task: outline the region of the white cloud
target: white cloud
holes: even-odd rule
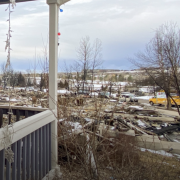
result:
[[[61,7],[65,11],[60,14],[59,23],[61,35],[60,38],[60,43],[61,59],[71,60],[76,59],[76,50],[78,47],[80,38],[83,36],[89,35],[91,39],[100,38],[103,43],[103,56],[106,61],[106,65],[117,67],[123,66],[124,67],[129,67],[132,65],[128,65],[127,57],[133,56],[134,53],[143,48],[148,41],[153,37],[154,31],[157,28],[163,23],[171,21],[176,22],[180,27],[180,20],[179,22],[180,13],[179,9],[180,5],[180,1],[160,0],[91,0],[72,0]],[[12,59],[23,59],[26,57],[30,59],[33,58],[35,46],[37,49],[37,53],[40,54],[43,46],[42,39],[46,40],[48,35],[48,27],[49,29],[48,20],[48,6],[45,0],[25,3],[18,3],[14,10],[15,11],[12,15],[12,29],[14,30],[12,40]],[[8,15],[4,10],[7,7],[3,4],[0,8],[0,62],[6,57],[6,53],[4,51],[4,42],[6,38],[7,29],[8,27],[6,22]]]
[[[72,1],[68,2],[69,5],[80,4],[88,3],[92,1],[93,0],[70,0]]]

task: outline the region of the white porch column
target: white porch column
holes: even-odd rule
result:
[[[49,5],[49,107],[51,110],[55,110],[55,114],[57,117],[57,105],[56,107],[57,99],[57,82],[58,62],[58,23],[59,9],[60,5],[61,5],[69,1],[70,0],[47,0],[47,4]],[[52,168],[55,168],[57,164],[58,160],[58,153],[57,134],[57,120],[52,123],[51,124],[51,131],[52,135],[51,140],[51,151],[52,161],[51,159]]]
[[[58,64],[57,65],[58,59],[58,21],[59,5],[57,0],[55,1],[56,0],[50,1],[52,0],[47,0],[47,2],[49,6],[49,107],[51,110],[55,110],[55,114],[57,117],[57,108],[56,104],[57,100],[57,76],[58,68],[57,70]],[[51,123],[51,134],[52,132],[51,139],[51,162],[52,168],[55,168],[57,164],[58,160],[58,152],[57,133],[57,119]]]

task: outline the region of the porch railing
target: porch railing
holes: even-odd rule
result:
[[[53,157],[52,150],[52,145],[51,145],[56,138],[51,131],[51,123],[54,123],[56,121],[56,117],[54,116],[54,112],[49,110],[40,113],[33,116],[27,118],[21,121],[14,123],[13,127],[10,127],[9,130],[11,132],[12,140],[12,149],[14,153],[14,163],[9,163],[5,158],[5,152],[4,148],[3,143],[0,143],[0,180],[26,180],[30,179],[33,180],[37,180],[41,179],[46,176],[46,175],[52,168]],[[4,141],[3,127],[0,130],[0,142]]]
[[[17,123],[20,119],[20,116],[24,116],[26,118],[32,116],[41,112],[47,110],[47,108],[41,108],[31,107],[17,106],[12,106],[11,108],[14,116],[15,115],[16,117],[16,121]],[[9,106],[5,105],[0,105],[0,129],[3,123],[3,116],[4,114],[8,114],[9,110]],[[11,114],[8,121],[9,123],[10,125]]]

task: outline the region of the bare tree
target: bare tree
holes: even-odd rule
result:
[[[6,68],[6,64],[4,63],[2,63],[1,66],[2,79],[3,85],[4,90],[5,89],[7,85],[8,80],[8,76],[5,66]]]
[[[109,86],[109,91],[111,96],[112,91],[112,87],[117,84],[115,83],[114,82],[110,80],[108,84]]]
[[[165,25],[161,26],[159,30],[161,34],[160,35],[162,36],[163,44],[164,55],[166,60],[167,68],[167,72],[171,78],[171,86],[175,88],[177,91],[179,95],[180,93],[180,82],[179,75],[180,57],[180,30],[177,26],[176,24],[172,23],[169,25]]]
[[[65,77],[67,81],[66,81],[68,84],[68,92],[69,90],[70,80],[72,77],[72,66],[67,66],[66,62],[64,60],[64,66],[65,76],[67,77]],[[72,82],[71,81],[71,83],[72,83]]]
[[[94,42],[93,47],[93,51],[92,58],[91,67],[92,79],[92,83],[93,85],[94,75],[94,71],[97,67],[101,66],[103,62],[102,57],[102,52],[101,54],[102,48],[102,44],[101,40],[97,38]]]
[[[47,37],[47,42],[44,42],[43,37],[42,39],[43,43],[43,47],[42,52],[43,56],[39,57],[39,64],[42,71],[43,78],[44,80],[46,90],[48,88],[49,80],[48,74],[49,72],[49,66],[48,51],[48,39]],[[36,70],[35,68],[34,70]]]
[[[31,75],[32,73],[30,69],[28,69],[26,70],[27,74],[26,72],[26,79],[27,77],[26,82],[26,86],[32,86],[31,79]]]
[[[101,40],[97,39],[95,40],[93,44],[91,44],[90,39],[87,35],[86,37],[81,38],[79,46],[79,49],[77,50],[78,62],[77,62],[81,68],[82,70],[83,90],[84,92],[84,84],[86,83],[87,75],[90,71],[91,72],[92,78],[92,83],[93,85],[94,75],[94,70],[101,65],[102,65],[103,61],[102,60],[102,52],[101,54],[102,48],[102,44]]]
[[[35,88],[37,84],[36,83],[36,75],[37,63],[37,59],[36,48],[35,51],[34,61],[31,65],[33,70],[33,84],[34,88]],[[41,63],[40,63],[41,65],[43,64]]]
[[[81,39],[79,45],[79,47],[77,51],[78,61],[79,65],[81,66],[83,75],[82,74],[83,86],[83,92],[84,90],[84,86],[86,79],[88,71],[90,68],[92,58],[93,50],[90,42],[90,38],[87,36],[82,38]]]
[[[75,85],[76,91],[78,92],[81,86],[82,85],[80,79],[81,81],[80,75],[81,77],[81,72],[80,74],[81,69],[79,63],[77,62],[75,62],[72,67],[72,70],[76,73],[75,78],[76,82],[74,83]]]
[[[46,86],[45,78],[44,74],[41,73],[41,78],[39,86],[40,86],[40,91],[44,90],[42,89],[47,87]]]
[[[13,89],[16,84],[17,86],[17,76],[18,76],[17,74],[13,69],[11,65],[8,65],[8,68],[6,68],[6,64],[4,63],[2,63],[1,68],[2,75],[2,79],[4,90],[8,84],[9,85],[13,87]]]
[[[180,31],[176,24],[174,23],[170,23],[172,24],[166,24],[161,26],[155,31],[155,35],[153,39],[148,43],[144,52],[140,52],[136,55],[136,59],[134,60],[131,59],[131,62],[146,72],[150,78],[154,81],[156,85],[163,89],[166,95],[167,101],[167,109],[171,109],[171,98],[176,105],[177,105],[173,98],[171,96],[171,88],[174,87],[178,93],[179,95],[180,93],[179,82],[179,75],[178,71],[180,63]],[[178,110],[179,112],[179,107]]]
[[[16,85],[17,87],[18,81],[18,73],[13,70],[12,70],[10,74],[10,84],[13,88],[13,90]]]

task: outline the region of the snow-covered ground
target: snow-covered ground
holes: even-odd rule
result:
[[[9,97],[2,97],[1,100],[4,101],[9,101]],[[22,100],[18,100],[14,98],[10,99],[11,102],[18,102]]]
[[[108,101],[112,102],[116,102],[118,100],[111,99]]]
[[[114,98],[116,98],[116,94],[111,93],[111,96]]]
[[[144,109],[140,106],[128,106],[131,108],[140,109]]]
[[[18,90],[26,90],[26,88],[24,87],[16,87],[13,89]]]
[[[99,94],[100,93],[94,92],[91,93],[92,96],[96,96],[96,98]]]
[[[127,86],[125,85],[131,84],[133,83],[125,82],[117,82],[116,85]]]
[[[154,88],[153,86],[144,86],[140,88],[139,87],[139,91],[141,91],[147,93],[153,92]]]
[[[180,158],[180,155],[178,154],[173,153],[169,153],[163,150],[157,150],[159,151],[149,149],[141,148],[139,149],[143,152],[145,152],[146,151],[157,154],[164,156],[170,157],[174,157],[174,156],[178,158]]]
[[[140,97],[136,97],[136,99],[148,100],[152,98],[153,97],[155,96],[138,96]]]
[[[102,85],[100,84],[94,84],[94,90],[101,90]]]
[[[70,91],[66,90],[57,90],[57,93],[60,94],[70,94]]]
[[[141,148],[140,149],[142,152],[149,151],[149,152],[161,155],[171,157],[172,157],[174,156],[170,153],[165,152],[167,151],[161,150],[157,151],[149,149]]]

